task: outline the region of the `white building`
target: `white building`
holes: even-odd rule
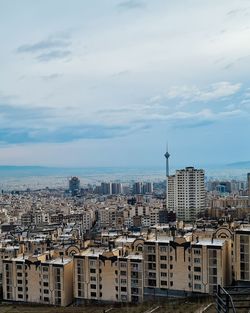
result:
[[[178,219],[188,221],[194,221],[197,217],[197,215],[205,210],[205,189],[204,174],[204,170],[200,169],[196,169],[193,167],[187,167],[184,169],[176,171],[175,175],[169,176],[168,179],[168,209],[175,211]]]

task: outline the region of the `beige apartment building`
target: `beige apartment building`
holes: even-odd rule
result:
[[[125,250],[116,248],[116,249],[92,248],[74,256],[74,295],[77,303],[80,303],[87,299],[91,300],[121,302],[142,302],[143,298],[143,258],[141,254],[128,254]]]
[[[243,284],[247,283],[250,284],[250,225],[248,225],[235,230],[234,251],[234,262],[235,280],[238,281]]]
[[[60,256],[62,257],[51,258],[49,254],[42,254],[40,255],[29,255],[31,256],[20,255],[15,258],[11,258],[3,260],[3,299],[11,301],[26,302],[48,304],[53,305],[66,306],[73,302],[73,274],[72,276],[73,268],[73,259]]]
[[[193,293],[204,293],[211,294],[215,291],[218,284],[224,286],[231,283],[230,262],[228,258],[230,246],[228,240],[222,239],[199,239],[198,237],[192,242],[192,238],[178,237],[173,238],[161,236],[163,237],[153,238],[144,242],[144,278],[145,296],[185,295]]]

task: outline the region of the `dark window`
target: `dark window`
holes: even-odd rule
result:
[[[148,285],[152,287],[156,286],[156,280],[149,279],[148,281]]]

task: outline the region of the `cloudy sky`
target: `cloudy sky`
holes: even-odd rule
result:
[[[163,154],[168,140],[173,165],[183,165],[222,164],[250,160],[250,0],[174,0],[45,0],[41,1],[27,0],[0,0],[0,34],[1,38],[0,61],[0,164],[28,165],[91,166],[164,166]]]

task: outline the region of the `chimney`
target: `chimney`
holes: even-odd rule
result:
[[[196,243],[199,243],[199,237],[197,235],[196,239]]]
[[[58,253],[61,255],[61,260],[63,264],[64,261],[64,253],[62,252]]]

